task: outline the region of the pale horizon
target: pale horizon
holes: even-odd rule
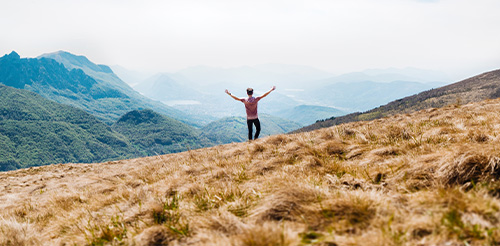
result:
[[[3,12],[0,18],[3,34],[0,43],[1,55],[15,51],[22,57],[33,57],[62,50],[89,58],[92,62],[111,66],[118,65],[131,70],[153,73],[160,72],[174,72],[188,67],[201,66],[228,68],[266,64],[282,64],[308,66],[337,75],[369,69],[400,68],[416,68],[444,72],[455,80],[500,68],[500,34],[498,30],[500,2],[491,0],[383,0],[374,2],[369,0],[309,1],[257,1],[247,2],[223,0],[219,1],[95,1],[66,1],[58,0],[36,1],[19,0],[2,3]]]

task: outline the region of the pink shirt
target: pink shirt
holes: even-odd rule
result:
[[[247,117],[248,120],[255,119],[259,118],[258,117],[257,108],[258,101],[262,98],[258,97],[251,97],[247,98],[240,99],[245,105],[245,106]]]

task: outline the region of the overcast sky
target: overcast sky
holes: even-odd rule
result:
[[[93,62],[110,65],[118,64],[131,69],[170,72],[190,66],[203,65],[222,67],[276,63],[307,65],[337,74],[371,68],[412,67],[444,71],[455,77],[465,76],[500,68],[500,0],[261,0],[244,1],[230,0],[60,0],[0,0],[0,51],[2,55],[14,50],[24,57],[35,57],[41,54],[61,50],[88,57]]]

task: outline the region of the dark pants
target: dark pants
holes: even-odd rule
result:
[[[261,127],[259,119],[258,118],[256,119],[251,119],[247,120],[248,132],[248,139],[251,140],[252,140],[252,135],[253,129],[252,124],[254,124],[256,128],[256,132],[254,138],[255,139],[257,139],[260,133],[261,129]]]

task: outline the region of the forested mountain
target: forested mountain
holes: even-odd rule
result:
[[[58,163],[67,163],[72,162],[83,163],[100,162],[108,160],[123,159],[139,155],[135,149],[124,136],[115,132],[108,126],[84,111],[71,106],[60,104],[46,99],[35,93],[6,86],[0,85],[0,171]],[[79,73],[76,69],[70,75],[78,77]],[[75,88],[69,87],[69,91]]]
[[[115,131],[120,133],[127,137],[134,146],[141,151],[142,156],[146,156],[178,152],[214,145],[207,139],[200,135],[200,131],[183,123],[157,113],[149,109],[145,110],[135,110],[128,113],[121,117],[112,127]]]
[[[35,93],[25,90],[0,85],[0,171],[10,170],[27,167],[59,163],[87,163],[147,156],[178,152],[215,145],[204,136],[200,136],[200,130],[150,110],[136,110],[129,112],[123,116],[111,127],[105,124],[92,115],[80,109],[46,99]]]
[[[224,144],[234,142],[242,142],[248,140],[248,129],[246,119],[243,117],[227,117],[213,122],[202,128],[202,136],[206,137],[213,142],[219,144]],[[262,128],[260,135],[262,137],[289,132],[300,127],[300,124],[277,117],[263,114],[259,116]],[[253,132],[255,134],[255,126]]]
[[[325,120],[319,121],[309,126],[302,128],[296,131],[309,131],[334,125],[356,121],[364,121],[371,120],[400,113],[408,113],[427,108],[437,108],[452,104],[457,104],[457,105],[489,99],[500,98],[500,70],[494,70],[466,79],[462,81],[438,88],[422,92],[418,94],[400,99],[394,101],[382,106],[362,113],[360,112],[338,117],[333,117]]]
[[[140,94],[123,81],[117,76],[113,72],[108,66],[95,64],[90,61],[84,56],[79,56],[63,51],[58,52],[43,54],[38,59],[48,58],[53,59],[62,64],[69,70],[76,69],[81,69],[87,75],[96,80],[103,95],[97,102],[89,102],[95,105],[95,110],[89,111],[94,114],[97,113],[106,123],[111,124],[124,114],[132,110],[150,108],[155,111],[181,121],[190,125],[199,126],[209,122],[209,119],[187,114],[180,110],[168,106],[158,101],[153,100]],[[110,90],[119,92],[120,96],[115,96],[106,94]],[[164,94],[173,94],[174,92],[165,91]]]

